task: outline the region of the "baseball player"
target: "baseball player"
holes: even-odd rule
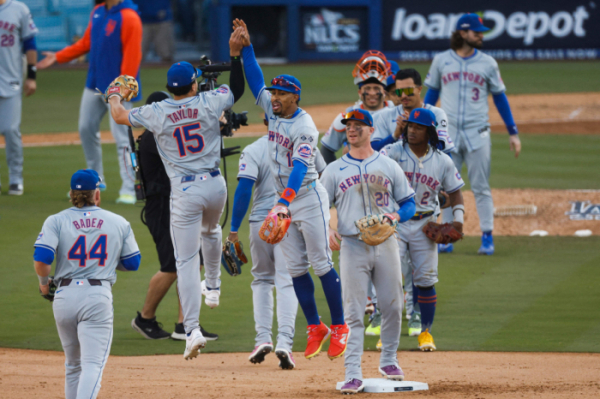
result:
[[[108,0],[95,7],[90,16],[90,22],[82,38],[74,44],[56,53],[50,52],[43,53],[46,57],[36,64],[38,69],[45,69],[56,63],[66,63],[89,53],[89,68],[86,82],[81,101],[79,119],[79,132],[88,168],[95,170],[104,178],[99,127],[102,119],[108,110],[108,106],[101,97],[96,95],[96,88],[103,93],[117,75],[127,75],[135,77],[139,83],[139,72],[142,55],[141,49],[142,39],[142,24],[135,4],[130,0]],[[116,203],[132,204],[136,203],[133,175],[127,161],[129,146],[127,127],[118,125],[110,115],[109,118],[111,131],[116,143],[122,183]],[[141,86],[138,95],[131,101],[140,101],[142,95]],[[131,109],[131,103],[124,103],[125,109]],[[101,190],[107,187],[102,184]]]
[[[100,203],[99,176],[94,170],[79,170],[72,175],[70,196],[73,207],[47,218],[35,243],[34,265],[39,281],[39,288],[42,295],[53,301],[53,310],[58,332],[65,355],[65,395],[66,399],[87,398],[96,398],[100,390],[102,375],[111,347],[113,332],[113,304],[111,287],[117,280],[116,271],[137,271],[141,261],[141,256],[130,224],[122,217],[99,207]],[[54,297],[50,292],[49,277],[51,265],[56,257],[55,273],[50,282],[57,287]]]
[[[318,132],[312,118],[298,106],[301,96],[301,84],[294,76],[280,75],[271,80],[271,87],[266,88],[262,72],[255,58],[247,29],[243,21],[235,20],[234,26],[244,28],[244,68],[251,91],[268,117],[268,157],[264,160],[269,163],[279,197],[275,207],[269,212],[268,219],[279,218],[278,213],[291,213],[291,223],[280,246],[285,258],[287,267],[292,279],[295,292],[308,323],[308,342],[304,357],[311,358],[319,354],[325,341],[330,337],[328,356],[332,359],[342,356],[346,349],[349,329],[344,320],[340,279],[334,267],[328,242],[329,211],[327,193],[319,181],[315,165],[315,149],[318,138]],[[321,281],[331,314],[331,329],[320,320],[315,300],[313,280],[308,272],[310,264]]]
[[[219,119],[222,112],[230,108],[242,96],[245,83],[238,50],[232,49],[230,87],[223,85],[215,90],[197,93],[198,87],[197,79],[202,73],[187,62],[179,62],[172,65],[167,74],[167,89],[175,97],[128,111],[124,108],[117,95],[110,96],[111,114],[117,123],[137,127],[144,127],[154,134],[159,152],[171,181],[171,233],[176,260],[179,295],[184,315],[184,325],[187,336],[184,359],[192,359],[198,356],[199,350],[207,344],[199,329],[200,291],[206,294],[205,303],[212,308],[219,306],[220,286],[221,230],[219,222],[227,196],[226,183],[219,169],[221,146]],[[199,256],[200,246],[203,254],[206,280],[201,289],[199,267]]]
[[[338,114],[321,140],[321,151],[327,163],[331,163],[336,159],[335,152],[339,150],[343,146],[346,141],[346,128],[341,122],[346,113],[354,109],[360,109],[367,110],[376,120],[380,112],[387,107],[394,107],[393,101],[386,101],[385,91],[387,84],[387,78],[391,73],[391,66],[383,53],[375,50],[368,50],[357,63],[353,71],[354,82],[358,87],[358,92],[360,100],[354,105],[350,107],[343,113]]]
[[[510,147],[517,158],[521,150],[521,144],[518,133],[505,92],[505,86],[501,78],[497,62],[490,56],[478,50],[482,49],[483,32],[490,30],[484,26],[480,17],[475,14],[466,14],[460,17],[451,38],[451,49],[438,54],[434,58],[425,82],[429,89],[425,97],[425,104],[435,105],[441,94],[441,105],[448,115],[449,133],[456,146],[452,153],[452,158],[458,170],[462,170],[462,164],[466,164],[470,183],[474,195],[482,233],[482,244],[478,251],[479,254],[490,255],[494,254],[493,232],[493,203],[489,182],[491,158],[491,149],[490,126],[488,120],[488,93],[492,94],[494,102],[507,127]],[[453,220],[450,210],[445,210],[442,214],[445,223]],[[441,249],[445,252],[452,252],[453,246]]]
[[[386,80],[386,100],[392,102],[394,106],[400,105],[400,97],[396,94],[395,77],[400,70],[398,63],[392,60],[389,60],[390,66],[390,73]]]
[[[439,140],[435,125],[435,115],[430,109],[417,108],[410,112],[407,125],[403,130],[402,141],[387,146],[380,152],[399,163],[415,192],[416,213],[408,222],[397,225],[400,238],[400,255],[403,260],[409,255],[413,266],[413,298],[417,298],[421,313],[421,332],[418,337],[419,347],[422,351],[432,351],[436,349],[431,332],[437,299],[435,285],[438,281],[438,254],[436,244],[426,236],[422,230],[424,225],[438,218],[438,193],[443,186],[448,194],[454,219],[453,225],[461,233],[464,220],[464,203],[460,190],[465,184],[450,157],[438,150],[437,145]]]
[[[0,134],[5,136],[6,156],[9,172],[9,195],[22,195],[24,190],[23,183],[23,155],[22,142],[20,130],[22,97],[21,93],[23,88],[26,96],[34,94],[36,90],[36,74],[37,50],[35,37],[38,32],[28,7],[24,3],[14,0],[0,0]],[[27,77],[23,83],[23,52],[26,56],[27,68]]]
[[[346,320],[351,329],[345,360],[346,381],[341,389],[342,393],[357,393],[364,388],[361,366],[364,336],[364,311],[367,300],[368,284],[372,281],[378,293],[378,306],[382,313],[381,339],[383,344],[380,360],[379,372],[388,379],[403,380],[405,375],[398,365],[396,353],[400,337],[403,297],[398,243],[393,235],[377,246],[370,246],[360,239],[356,221],[365,216],[383,214],[389,223],[405,222],[413,216],[415,211],[414,193],[398,164],[373,150],[370,144],[370,137],[373,133],[373,118],[369,112],[362,110],[351,110],[343,119],[350,148],[349,153],[327,166],[321,178],[322,183],[326,189],[331,203],[338,208],[338,232],[330,228],[329,239],[331,248],[340,250],[340,270]]]

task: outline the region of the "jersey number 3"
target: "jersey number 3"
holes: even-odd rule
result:
[[[68,253],[68,260],[79,260],[79,267],[85,267],[87,260],[99,259],[98,266],[105,266],[106,260],[108,257],[106,250],[107,246],[107,235],[100,235],[92,247],[89,253],[86,252],[86,235],[80,235]]]
[[[180,157],[183,157],[187,156],[187,151],[193,154],[201,152],[205,146],[203,136],[197,133],[192,132],[198,130],[201,128],[200,122],[176,128],[173,133],[173,137],[177,140],[178,149]],[[196,145],[189,144],[187,143],[196,141]]]

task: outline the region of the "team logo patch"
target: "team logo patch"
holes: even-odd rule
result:
[[[462,178],[459,172],[457,172],[456,175],[455,175],[458,180],[462,180]]]
[[[117,23],[115,20],[110,19],[107,24],[105,28],[105,35],[108,36],[112,35],[116,27]]]
[[[217,93],[221,93],[225,94],[228,93],[228,88],[226,87],[223,86],[219,87],[216,91]]]
[[[312,143],[313,141],[313,137],[312,136],[308,138],[308,141]]]
[[[82,281],[76,281],[76,285],[84,285],[84,282]]]
[[[447,127],[447,121],[445,120],[441,120],[440,125],[442,127]]]
[[[595,220],[600,221],[600,204],[593,204],[588,200],[586,201],[571,201],[571,210],[564,213],[572,220]]]
[[[386,149],[382,149],[380,152],[380,154],[385,155],[383,156],[387,156],[387,152]]]
[[[40,233],[37,238],[36,241],[42,240],[40,239],[43,237],[43,233]]]
[[[420,114],[420,111],[416,111],[414,115],[416,119],[417,118],[418,118]]]
[[[120,89],[119,86],[117,86],[109,88],[108,93],[111,94],[116,93],[120,93]]]
[[[239,166],[239,170],[241,171],[245,171],[246,167],[246,164],[242,164]]]
[[[85,217],[90,217],[92,213],[90,212],[84,212],[83,215]]]
[[[306,136],[302,135],[304,136],[301,136],[301,140],[304,141],[308,140],[307,139]]]
[[[300,156],[304,158],[309,158],[312,154],[312,148],[310,145],[306,144],[301,144],[298,148],[298,150],[297,151]]]

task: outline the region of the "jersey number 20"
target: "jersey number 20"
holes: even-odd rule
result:
[[[106,251],[107,245],[107,235],[100,235],[92,247],[89,253],[86,252],[86,235],[80,235],[68,253],[68,260],[78,260],[80,267],[86,267],[86,260],[98,259],[99,261],[98,266],[105,266],[105,263],[108,256]]]
[[[177,141],[178,149],[180,157],[184,157],[187,156],[187,151],[194,154],[202,151],[205,146],[203,136],[197,133],[192,133],[192,132],[201,128],[200,123],[194,123],[186,126],[178,127],[174,130],[173,135]],[[196,141],[196,145],[189,144],[187,143]]]

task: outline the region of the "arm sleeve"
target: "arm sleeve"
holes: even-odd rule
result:
[[[29,8],[25,5],[26,9],[22,16],[21,23],[20,36],[22,41],[24,42],[32,38],[37,34],[38,34],[38,30],[34,22]]]
[[[294,193],[297,193],[301,186],[308,169],[308,166],[304,162],[300,162],[296,160],[293,163],[293,168],[288,180],[287,188],[293,190]],[[278,202],[288,206],[292,202],[281,197]]]
[[[317,173],[322,174],[325,169],[327,165],[321,152],[318,148],[315,148],[315,166]]]
[[[437,127],[436,128],[439,140],[444,143],[444,147],[441,150],[445,153],[449,154],[455,147],[455,145],[448,133],[448,120],[446,112],[440,108],[436,107],[432,109],[432,110],[436,116]]]
[[[252,189],[255,181],[248,178],[240,178],[234,195],[233,209],[232,213],[231,228],[231,232],[237,232],[245,216],[249,206],[252,195]]]
[[[141,107],[134,108],[129,112],[128,119],[132,126],[140,128],[143,127],[152,132],[161,132],[162,130],[163,119],[164,113],[158,103],[152,103],[154,104],[145,105]]]
[[[140,18],[135,11],[129,9],[121,11],[122,19],[121,37],[122,47],[122,53],[121,74],[137,77],[139,71],[142,58],[142,24]]]
[[[23,41],[23,53],[25,53],[30,50],[37,50],[36,40],[35,36],[33,36]]]
[[[236,56],[237,57],[231,57],[230,87],[234,97],[234,103],[240,99],[244,93],[245,87],[245,82],[243,70],[240,57]]]
[[[60,51],[56,52],[56,59],[58,63],[65,63],[86,54],[90,51],[91,43],[90,35],[91,27],[91,21],[87,27],[85,32],[82,38],[72,45],[67,47]]]
[[[139,257],[137,263],[138,268],[141,260],[140,251],[133,232],[129,223],[127,223],[126,228],[126,233],[123,240],[123,244],[120,256],[120,261],[124,266],[127,264],[131,265],[135,261],[127,261],[127,259]],[[131,268],[127,270],[132,270]]]
[[[261,91],[265,86],[264,77],[261,69],[256,60],[252,44],[250,46],[242,48],[242,55],[244,59],[244,69],[248,82],[250,88],[254,96],[258,101],[259,95]]]
[[[410,185],[402,169],[398,163],[394,161],[394,173],[395,175],[393,191],[394,198],[398,204],[401,204],[410,198],[414,197],[415,193],[413,189]]]
[[[326,147],[335,152],[342,148],[343,144],[346,139],[346,127],[341,122],[345,114],[341,113],[336,116],[336,117],[327,131],[321,140],[322,147]]]
[[[136,271],[138,270],[141,263],[141,255],[138,251],[138,253],[129,257],[120,259],[119,264],[117,268],[118,269],[122,271]],[[121,268],[118,267],[121,266]]]
[[[54,215],[47,218],[37,239],[34,245],[35,248],[44,248],[50,251],[54,254],[58,245],[59,239],[59,234],[60,228],[56,220],[57,216]]]
[[[209,97],[206,92],[202,94],[205,95],[209,105],[214,111],[217,115],[221,115],[222,112],[229,109],[233,106],[234,102],[234,96],[231,89],[225,84],[223,84],[211,92]]]
[[[440,55],[436,55],[433,60],[425,80],[424,85],[431,89],[435,89],[439,91],[441,88],[441,68],[442,58]]]
[[[490,57],[489,59],[491,63],[490,67],[488,70],[487,82],[489,90],[493,95],[495,95],[505,91],[506,89],[500,74],[499,67],[497,63],[494,59]]]
[[[442,181],[442,186],[447,193],[451,193],[456,191],[462,188],[465,184],[461,176],[453,162],[450,157],[446,158],[444,155],[444,175]]]
[[[49,249],[44,247],[36,246],[34,251],[34,255],[33,257],[35,261],[41,262],[47,265],[51,265],[53,263],[54,259],[54,252]]]
[[[320,151],[325,162],[328,164],[336,160],[336,156],[334,151],[333,151],[329,148],[322,142]]]
[[[394,137],[391,135],[384,139],[373,141],[371,142],[371,146],[375,151],[379,151],[384,147],[389,144],[393,144],[395,141]]]
[[[425,104],[429,104],[435,106],[439,98],[440,93],[439,89],[435,89],[431,87],[427,90],[426,96],[425,94],[424,102]]]
[[[414,197],[412,197],[399,204],[400,208],[397,212],[399,214],[400,218],[399,222],[402,223],[407,221],[411,219],[414,215],[416,210],[416,206],[415,202]]]
[[[329,200],[329,204],[330,208],[335,201],[335,191],[336,185],[334,179],[334,168],[329,166],[325,168],[325,169],[320,179],[319,180],[328,193]]]
[[[518,134],[518,130],[516,125],[514,121],[510,106],[506,94],[503,92],[493,95],[493,100],[495,105],[503,120],[510,135],[514,135]]]

